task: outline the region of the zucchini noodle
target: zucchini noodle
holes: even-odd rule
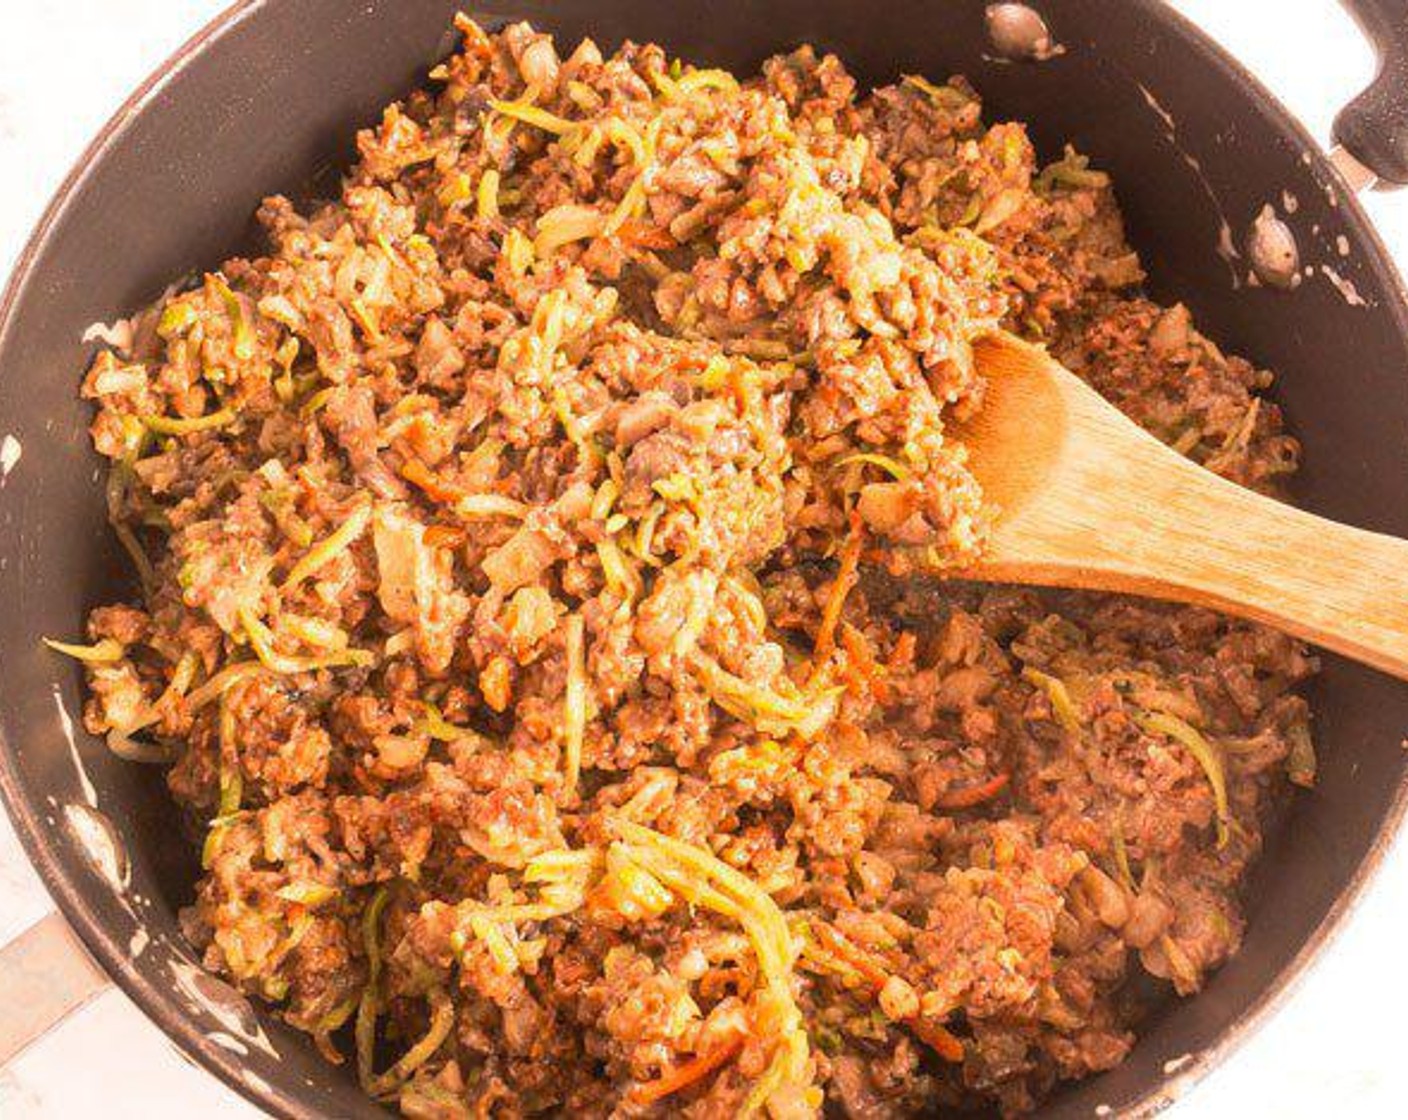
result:
[[[244,631],[261,664],[272,672],[289,675],[332,668],[371,665],[376,657],[369,651],[349,648],[318,656],[300,656],[281,653],[275,648],[273,632],[247,607],[241,606],[237,612]]]
[[[309,550],[289,572],[282,585],[285,590],[294,588],[345,551],[364,533],[371,519],[372,506],[369,501],[358,505],[342,524],[327,537]]]
[[[584,647],[584,621],[578,612],[568,618],[565,629],[566,683],[564,695],[564,748],[565,762],[564,791],[566,799],[575,800],[580,771],[583,741],[587,716],[587,688]]]
[[[125,647],[114,639],[105,638],[94,644],[88,645],[67,643],[44,637],[41,641],[52,650],[85,663],[94,664],[114,664],[121,661],[125,655]]]
[[[1135,712],[1134,721],[1147,733],[1171,739],[1185,747],[1202,768],[1213,794],[1216,814],[1217,844],[1219,849],[1224,848],[1228,842],[1233,825],[1228,798],[1224,764],[1218,749],[1196,729],[1182,719],[1164,712]]]
[[[513,119],[558,136],[564,135],[576,128],[577,123],[558,116],[533,104],[526,99],[513,101],[496,99],[489,102],[490,107],[496,112]]]
[[[766,997],[779,1030],[777,1048],[767,1070],[748,1096],[741,1115],[752,1115],[785,1085],[801,1085],[805,1082],[809,1053],[807,1036],[793,992],[793,971],[797,956],[784,916],[772,898],[748,877],[707,851],[625,819],[615,818],[612,825],[621,837],[624,854],[682,897],[736,921],[744,928],[756,955]]]
[[[1064,682],[1058,678],[1026,665],[1021,672],[1023,678],[1046,693],[1057,720],[1066,731],[1076,735],[1080,734],[1082,726],[1078,711]]]
[[[190,418],[149,415],[141,417],[142,422],[152,431],[161,435],[180,436],[198,433],[225,427],[233,423],[237,418],[237,414],[229,408],[223,408],[212,413],[200,417]]]
[[[389,899],[389,888],[384,885],[377,889],[362,915],[361,926],[363,946],[367,961],[367,975],[358,1004],[355,1028],[355,1042],[359,1081],[366,1092],[375,1095],[377,1086],[374,1065],[376,1021],[380,1011],[380,995],[379,988],[382,966],[381,943],[381,917]]]

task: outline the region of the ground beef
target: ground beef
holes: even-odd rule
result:
[[[266,201],[267,255],[233,262],[139,316],[132,350],[105,350],[86,376],[96,448],[111,459],[110,512],[145,584],[141,604],[98,608],[90,617],[88,727],[128,754],[174,758],[168,784],[196,825],[204,870],[184,926],[209,968],[270,1004],[334,1058],[354,1052],[365,1089],[411,1117],[815,1115],[828,1106],[857,1120],[983,1107],[1027,1111],[1056,1084],[1119,1064],[1151,997],[1193,994],[1241,942],[1240,884],[1287,778],[1314,780],[1307,705],[1295,692],[1316,665],[1293,639],[1204,611],[1100,596],[960,585],[942,576],[983,549],[988,512],[946,425],[982,407],[972,340],[1004,327],[1040,342],[1154,435],[1236,482],[1269,490],[1297,461],[1261,371],[1198,334],[1186,310],[1147,301],[1108,178],[1072,150],[1043,166],[1020,123],[985,124],[971,86],[914,79],[863,93],[838,60],[801,47],[741,82],[631,42],[607,58],[588,40],[567,53],[525,24],[492,36],[461,18],[462,48],[360,138],[340,198],[304,214],[282,198]]]

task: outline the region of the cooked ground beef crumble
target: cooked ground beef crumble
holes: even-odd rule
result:
[[[111,459],[111,518],[144,583],[140,601],[92,611],[89,644],[87,726],[126,757],[164,762],[205,867],[184,925],[208,967],[271,1005],[406,1116],[812,1116],[827,1108],[859,1120],[966,1108],[1033,1109],[1055,1085],[1120,1063],[1151,988],[1191,994],[1240,944],[1239,887],[1274,799],[1315,777],[1306,706],[1294,690],[1315,664],[1295,640],[1199,609],[945,581],[944,570],[981,552],[990,513],[947,426],[983,404],[971,341],[1001,328],[1040,342],[1149,431],[1233,481],[1270,490],[1298,458],[1258,369],[1199,335],[1186,310],[1149,302],[1106,176],[1073,151],[1041,167],[1021,123],[984,124],[971,86],[912,78],[865,94],[837,60],[802,47],[747,80],[671,60],[658,46],[627,44],[608,59],[588,40],[566,55],[525,24],[491,35],[462,18],[463,48],[361,137],[339,200],[304,215],[280,197],[263,204],[268,255],[236,260],[136,317],[131,347],[101,352],[85,379],[97,450]]]

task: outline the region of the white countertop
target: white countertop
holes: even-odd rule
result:
[[[1270,1116],[1285,1120],[1403,1115],[1408,1083],[1402,1012],[1408,1005],[1408,970],[1382,967],[1397,958],[1408,923],[1408,849],[1400,842],[1346,929],[1285,1008],[1232,1060],[1181,1102],[1169,1115],[1210,1120]],[[135,85],[225,4],[218,0],[0,0],[0,275],[6,273],[48,198],[82,148]],[[194,1104],[202,1120],[253,1120],[259,1113],[187,1060],[123,995],[111,990],[75,1014],[0,1073],[0,1115],[9,1120],[53,1120],[101,1115],[106,1120],[189,1120]],[[1332,114],[1369,78],[1371,55],[1349,19],[1333,0],[1173,0],[1173,5],[1202,25],[1244,61],[1321,140],[1328,136]],[[30,868],[6,817],[0,818],[0,944],[12,938],[50,909],[48,897]],[[1408,273],[1408,195],[1371,195],[1367,207],[1404,271]]]

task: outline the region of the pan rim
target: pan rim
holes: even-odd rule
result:
[[[126,947],[110,936],[59,854],[59,848],[25,791],[11,746],[0,726],[0,795],[25,853],[57,907],[106,974],[143,1013],[190,1058],[252,1104],[287,1120],[315,1120],[321,1114],[278,1086],[246,1079],[240,1057],[216,1044],[192,1021],[175,996],[140,973]],[[1408,775],[1405,771],[1388,805],[1376,836],[1324,916],[1289,962],[1190,1063],[1150,1084],[1123,1115],[1133,1120],[1146,1120],[1163,1111],[1234,1054],[1291,1000],[1325,949],[1344,928],[1402,832],[1408,812]],[[223,37],[270,4],[273,0],[237,0],[198,30],[136,87],[88,144],[63,179],[16,259],[0,298],[0,355],[15,324],[15,309],[49,243],[99,159],[122,141],[128,127],[176,76]],[[1408,336],[1408,291],[1392,257],[1354,192],[1348,189],[1308,130],[1259,79],[1200,27],[1161,0],[1127,0],[1164,25],[1207,65],[1216,68],[1262,109],[1283,134],[1293,140],[1327,189],[1332,190],[1373,274],[1394,297],[1382,306],[1393,315],[1399,335]]]
[[[276,1085],[248,1080],[238,1055],[213,1042],[190,1018],[171,991],[164,990],[138,970],[129,949],[112,938],[73,876],[65,870],[58,847],[22,786],[15,755],[4,730],[0,726],[0,796],[26,854],[55,905],[105,974],[183,1054],[253,1105],[283,1120],[318,1120],[318,1114]],[[215,43],[267,4],[270,0],[237,0],[200,27],[134,89],[87,145],[62,180],[15,261],[0,299],[0,356],[4,351],[15,321],[14,310],[31,279],[36,266],[96,162],[121,141],[128,127],[177,75]]]

